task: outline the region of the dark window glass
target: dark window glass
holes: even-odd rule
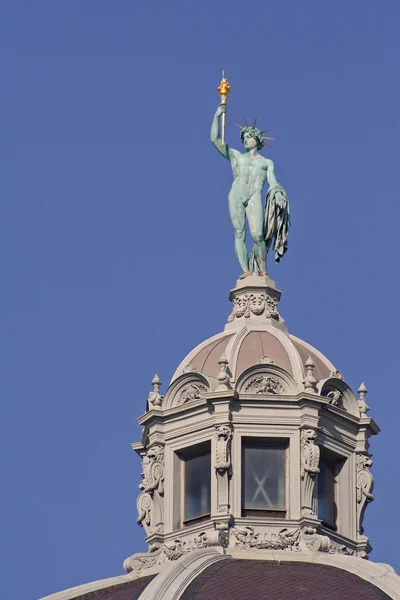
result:
[[[185,522],[194,519],[209,515],[211,511],[211,455],[209,450],[199,450],[197,454],[194,448],[188,457],[183,456],[184,498],[183,500],[184,512],[183,518]]]
[[[252,440],[244,441],[243,448],[243,508],[245,513],[256,511],[272,511],[281,512],[286,510],[285,493],[285,475],[286,449],[283,444],[279,445],[268,443],[268,440],[257,440]]]
[[[336,456],[321,447],[321,452],[317,485],[318,513],[318,517],[322,520],[324,524],[332,528],[336,529],[337,510],[336,501],[337,475],[341,467],[342,463]]]

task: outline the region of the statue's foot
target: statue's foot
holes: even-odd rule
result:
[[[239,278],[239,279],[243,279],[249,276],[250,276],[250,272],[247,270],[245,270]]]

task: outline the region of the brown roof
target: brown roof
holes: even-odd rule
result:
[[[155,576],[153,574],[152,576],[142,577],[141,578],[124,583],[100,589],[101,590],[92,591],[76,597],[74,600],[137,600],[146,587]]]
[[[191,583],[181,596],[181,600],[326,600],[390,600],[390,597],[379,589],[353,574],[335,567],[311,563],[271,562],[252,560],[227,560],[213,564],[209,567]]]

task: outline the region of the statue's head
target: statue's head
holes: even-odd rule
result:
[[[271,140],[275,138],[272,138],[263,136],[263,133],[269,130],[259,130],[256,126],[257,119],[255,119],[253,125],[249,126],[246,119],[244,119],[245,123],[244,128],[240,125],[236,124],[241,130],[240,134],[241,140],[247,150],[257,147],[259,151],[264,145],[266,140]]]
[[[258,128],[246,127],[241,130],[240,134],[241,140],[246,149],[251,149],[257,147],[258,151],[264,146],[264,142],[262,134]]]

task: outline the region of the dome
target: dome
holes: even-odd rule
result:
[[[305,376],[305,364],[310,357],[314,365],[314,377],[319,381],[325,380],[338,373],[332,363],[320,352],[311,345],[289,333],[277,310],[280,292],[275,289],[274,282],[266,278],[256,277],[249,277],[244,280],[239,280],[235,289],[231,291],[230,298],[233,304],[233,309],[226,325],[224,331],[204,341],[192,350],[181,363],[174,374],[171,383],[184,373],[195,371],[209,378],[216,378],[219,372],[219,361],[223,354],[228,362],[232,378],[236,380],[248,368],[257,364],[274,364],[288,372],[297,384],[301,384]]]
[[[399,578],[388,565],[367,562],[362,559],[346,556],[334,557],[328,554],[325,559],[317,556],[311,561],[300,554],[296,557],[286,553],[278,559],[268,554],[250,559],[244,556],[223,555],[205,550],[200,550],[188,556],[182,557],[149,576],[140,576],[132,580],[127,575],[80,586],[53,595],[41,600],[209,600],[214,597],[220,600],[250,600],[256,599],[293,600],[331,600],[358,600],[389,600],[398,597]]]

